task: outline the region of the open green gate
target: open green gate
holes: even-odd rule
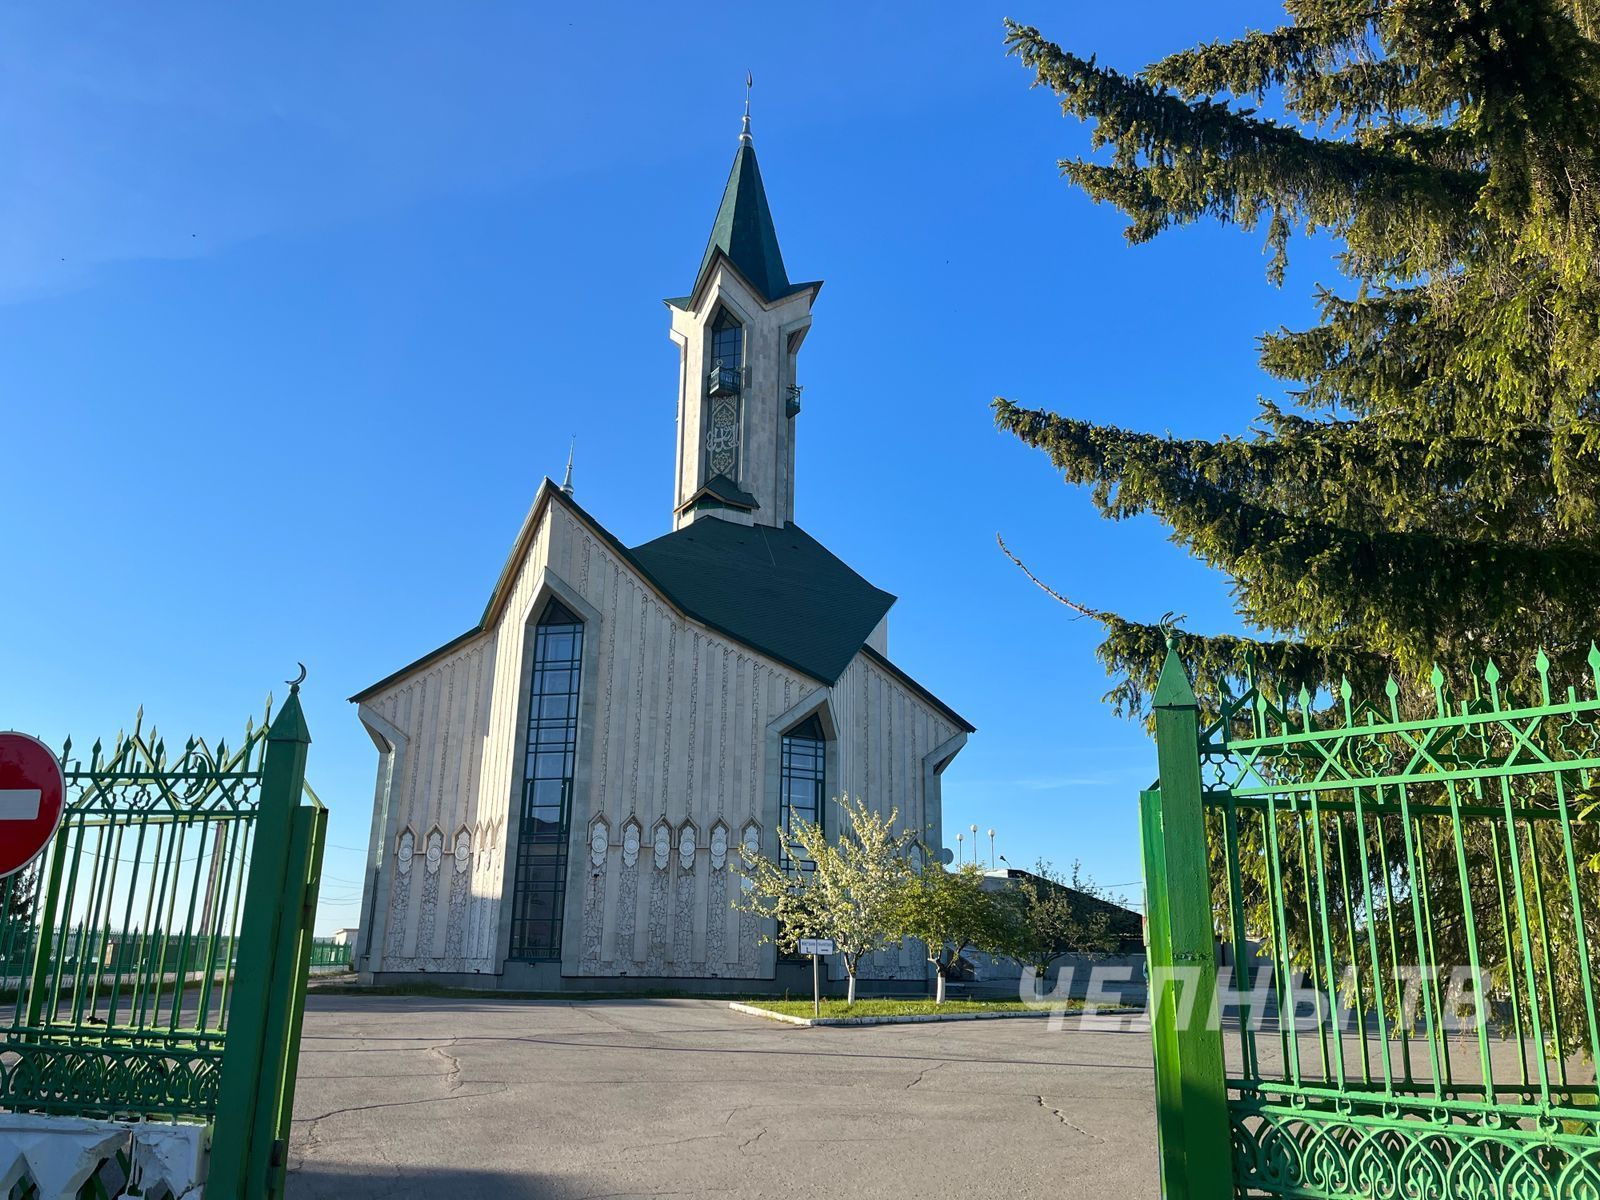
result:
[[[1595,983],[1600,977],[1600,839],[1589,815],[1600,780],[1600,653],[1591,650],[1585,686],[1553,701],[1544,655],[1520,683],[1532,702],[1508,696],[1493,662],[1477,675],[1471,698],[1452,698],[1438,670],[1421,714],[1393,682],[1378,703],[1358,703],[1348,687],[1276,703],[1251,681],[1204,728],[1185,670],[1170,646],[1154,699],[1160,782],[1141,797],[1161,1176],[1167,1200],[1270,1196],[1332,1200],[1593,1200],[1600,1195],[1600,1121],[1593,1078],[1600,1042]]]
[[[31,868],[0,882],[0,986],[11,1013],[0,1007],[0,1110],[107,1119],[200,1121],[214,1124],[206,1194],[212,1200],[282,1195],[303,1006],[327,815],[304,781],[309,738],[295,684],[280,713],[247,730],[237,748],[191,738],[176,755],[140,722],[107,751],[98,741],[84,760],[68,741],[61,754],[67,809],[53,843]]]

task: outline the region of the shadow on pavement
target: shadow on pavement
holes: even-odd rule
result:
[[[319,1163],[310,1163],[291,1169],[288,1179],[288,1194],[298,1200],[370,1200],[382,1197],[392,1200],[550,1200],[580,1200],[615,1193],[598,1181],[590,1185],[580,1181],[550,1179],[531,1174],[506,1172],[467,1166],[412,1167],[363,1169]]]

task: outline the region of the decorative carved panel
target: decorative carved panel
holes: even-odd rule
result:
[[[697,832],[693,821],[686,821],[680,828],[678,843],[680,869],[686,872],[690,872],[694,870],[697,845]]]
[[[654,865],[657,870],[666,870],[670,859],[671,839],[670,827],[663,821],[655,826],[652,836]]]

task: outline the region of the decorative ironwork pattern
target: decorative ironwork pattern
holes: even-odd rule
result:
[[[144,730],[142,710],[131,733],[119,734],[109,750],[98,740],[83,758],[68,739],[60,754],[66,785],[66,813],[52,846],[31,868],[0,883],[0,968],[14,997],[8,1019],[0,1010],[0,1106],[15,1110],[98,1116],[209,1117],[215,1112],[241,914],[271,715],[258,726],[249,723],[238,747],[191,738],[175,756],[155,729]]]
[[[1448,1120],[1447,1114],[1423,1111],[1402,1115],[1399,1106],[1354,1105],[1315,1107],[1243,1099],[1230,1105],[1236,1182],[1240,1194],[1340,1200],[1583,1200],[1600,1195],[1600,1141],[1591,1122],[1577,1135],[1558,1128],[1516,1131]]]
[[[1391,679],[1378,702],[1358,700],[1350,684],[1280,699],[1246,675],[1242,694],[1224,699],[1217,719],[1203,728],[1180,663],[1170,654],[1156,702],[1162,785],[1146,795],[1145,828],[1152,974],[1198,969],[1222,974],[1222,1032],[1194,1032],[1153,999],[1161,1102],[1194,1108],[1189,1079],[1203,1079],[1197,1095],[1227,1111],[1234,1194],[1316,1200],[1600,1200],[1600,1096],[1593,1079],[1600,1046],[1600,650],[1590,647],[1585,677],[1558,691],[1543,652],[1514,685],[1491,660],[1469,676],[1468,695],[1456,695],[1440,668],[1416,688]],[[1221,1132],[1164,1151],[1164,1171],[1209,1154]],[[1179,1078],[1175,1065],[1217,1059],[1225,1071]],[[1183,892],[1167,883],[1191,870],[1211,894]],[[1203,912],[1209,898],[1210,922],[1179,929],[1180,918]],[[1205,949],[1212,933],[1231,950],[1220,958]]]
[[[1537,702],[1523,704],[1501,691],[1502,672],[1491,659],[1474,679],[1472,697],[1453,697],[1442,669],[1434,668],[1426,712],[1409,712],[1398,681],[1389,680],[1384,703],[1354,702],[1352,686],[1344,679],[1334,695],[1317,698],[1305,688],[1287,704],[1276,703],[1250,677],[1241,696],[1224,700],[1220,718],[1202,733],[1200,751],[1208,791],[1242,796],[1351,790],[1409,783],[1470,785],[1488,780],[1568,772],[1591,772],[1600,768],[1600,649],[1591,646],[1589,696],[1570,687],[1564,700],[1552,701],[1549,660],[1541,651],[1536,660]],[[1559,816],[1559,801],[1554,791],[1528,795],[1549,816]]]
[[[113,1047],[81,1045],[70,1037],[29,1045],[9,1044],[6,1057],[10,1060],[0,1072],[8,1107],[25,1107],[34,1111],[79,1115],[90,1112],[189,1114],[214,1110],[221,1066],[221,1041],[182,1049],[173,1039],[162,1039],[150,1048],[121,1042]]]

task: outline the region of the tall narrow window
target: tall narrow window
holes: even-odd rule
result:
[[[719,474],[736,480],[738,461],[740,395],[743,387],[743,329],[725,309],[719,312],[712,325],[711,354],[712,363],[708,378],[710,410],[707,432],[707,479]]]
[[[716,366],[736,373],[735,386],[742,381],[737,377],[742,374],[743,331],[739,322],[724,309],[717,314],[712,327],[712,358]]]
[[[529,692],[527,740],[513,907],[511,957],[519,959],[558,959],[560,955],[576,747],[583,632],[581,620],[553,599],[535,628],[532,675]]]
[[[802,820],[824,826],[826,738],[819,717],[814,714],[783,736],[781,754],[781,818],[784,831],[792,836],[795,822]],[[812,865],[808,860],[792,864],[804,869]]]

